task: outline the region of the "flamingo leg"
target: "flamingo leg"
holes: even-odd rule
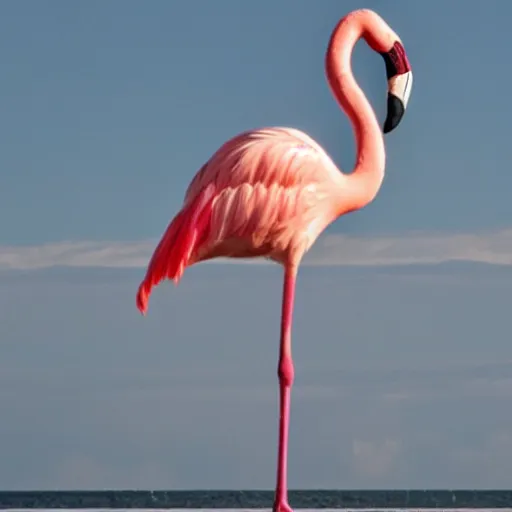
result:
[[[280,346],[278,370],[280,393],[280,404],[279,435],[277,477],[273,512],[291,512],[292,510],[288,503],[287,470],[288,442],[291,393],[294,377],[294,368],[291,350],[291,331],[297,270],[295,266],[288,265],[285,270],[283,293]]]

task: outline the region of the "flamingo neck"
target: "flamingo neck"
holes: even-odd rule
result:
[[[356,164],[352,173],[346,176],[346,188],[350,189],[350,194],[344,194],[343,204],[340,208],[340,214],[360,208],[372,201],[380,188],[384,177],[385,163],[385,150],[383,136],[375,114],[365,95],[355,80],[351,66],[351,58],[353,49],[358,40],[362,37],[368,42],[375,40],[373,32],[380,29],[367,11],[360,11],[348,15],[339,22],[331,37],[326,55],[326,71],[328,82],[337,101],[352,123],[356,142],[357,152]],[[347,205],[347,196],[351,197]]]

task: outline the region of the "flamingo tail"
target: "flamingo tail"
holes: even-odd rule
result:
[[[153,287],[165,279],[173,280],[177,286],[193,253],[206,239],[209,231],[213,201],[215,197],[215,189],[212,184],[204,189],[177,214],[168,226],[152,256],[144,279],[139,286],[136,302],[138,310],[144,315],[147,311],[149,298]]]

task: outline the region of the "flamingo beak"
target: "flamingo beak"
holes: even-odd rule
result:
[[[388,81],[387,116],[383,128],[383,132],[386,134],[392,131],[398,126],[402,119],[406,110],[412,87],[413,79],[412,72],[410,70],[402,74],[398,74],[392,77]]]

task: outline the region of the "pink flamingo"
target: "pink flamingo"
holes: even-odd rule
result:
[[[137,305],[142,314],[146,313],[151,288],[166,278],[178,283],[186,267],[216,257],[246,258],[265,257],[284,266],[284,279],[278,375],[280,387],[280,411],[277,478],[273,511],[289,512],[287,480],[287,454],[291,390],[294,378],[291,343],[292,316],[297,272],[303,256],[324,229],[341,215],[362,208],[374,199],[383,181],[385,166],[385,151],[383,137],[373,110],[353,77],[350,61],[353,47],[361,37],[385,59],[388,82],[387,115],[383,129],[385,134],[396,128],[405,112],[412,84],[411,69],[400,38],[379,15],[369,9],[352,11],[340,20],[332,34],[326,54],[326,74],[332,91],[339,104],[351,120],[357,141],[357,161],[354,171],[349,175],[342,174],[328,155],[312,138],[297,129],[277,127],[247,131],[224,143],[196,174],[187,190],[182,208],[169,225],[150,261],[146,275],[138,290]]]

